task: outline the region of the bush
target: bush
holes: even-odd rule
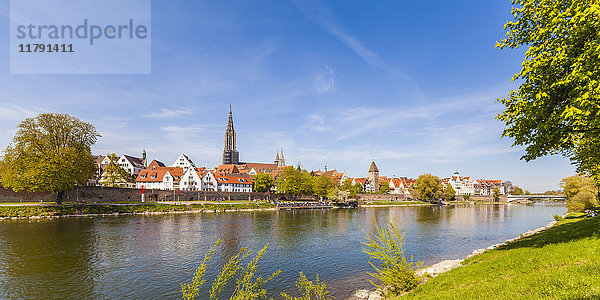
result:
[[[387,287],[392,294],[399,294],[414,289],[418,284],[418,279],[415,273],[416,269],[422,265],[421,261],[413,264],[412,259],[408,261],[405,256],[405,251],[403,247],[405,235],[398,226],[388,220],[386,227],[382,227],[375,221],[376,233],[366,232],[366,236],[367,242],[361,243],[369,248],[363,250],[363,252],[369,255],[370,259],[379,261],[379,267],[369,260],[369,264],[377,271],[369,274],[381,284],[370,281],[373,285],[383,290]]]
[[[258,299],[262,299],[266,298],[266,289],[262,289],[264,285],[279,275],[281,271],[277,271],[273,273],[265,279],[261,277],[255,278],[255,275],[258,268],[258,262],[264,255],[269,245],[265,245],[257,254],[244,268],[243,261],[250,255],[252,251],[245,247],[240,249],[237,253],[230,258],[221,269],[218,275],[214,280],[210,292],[210,300],[219,299],[224,287],[235,278],[235,287],[231,295],[227,299],[243,300]],[[208,264],[216,248],[221,242],[219,239],[207,252],[203,261],[196,271],[191,283],[181,283],[182,298],[189,300],[197,298],[201,287],[206,281],[204,278]]]
[[[563,220],[564,218],[562,216],[555,214],[554,213],[553,217],[555,220],[555,221],[559,222]]]
[[[592,209],[598,207],[598,202],[595,195],[592,191],[588,190],[582,190],[576,194],[570,199],[569,199],[567,203],[567,207],[569,212],[581,212],[587,209]]]
[[[324,300],[333,299],[334,297],[330,296],[325,282],[320,282],[318,274],[316,276],[315,284],[314,282],[308,280],[304,274],[300,271],[300,278],[296,282],[296,286],[298,291],[302,293],[302,297],[292,297],[285,293],[281,293],[282,297],[287,300],[313,300],[311,299],[320,300]]]

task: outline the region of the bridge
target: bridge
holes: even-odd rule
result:
[[[510,202],[521,200],[559,200],[566,201],[567,197],[563,195],[507,195],[507,201]]]

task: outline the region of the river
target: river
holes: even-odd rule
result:
[[[372,231],[376,220],[383,222],[388,219],[402,222],[406,235],[406,253],[428,265],[442,260],[463,258],[477,248],[481,248],[513,238],[526,231],[540,227],[553,220],[552,215],[566,213],[565,204],[537,203],[533,205],[508,204],[497,205],[422,206],[301,211],[267,211],[98,217],[5,221],[0,222],[0,298],[71,299],[180,299],[180,283],[190,281],[206,250],[219,238],[224,241],[215,254],[207,276],[209,280],[215,277],[215,264],[221,264],[240,247],[248,247],[256,251],[269,243],[269,249],[260,264],[259,275],[265,275],[276,270],[284,271],[268,286],[277,300],[281,291],[291,292],[301,270],[312,280],[317,273],[338,299],[344,299],[358,288],[370,288],[368,256],[361,252],[364,235],[363,230]],[[200,299],[207,299],[207,293],[202,293]]]

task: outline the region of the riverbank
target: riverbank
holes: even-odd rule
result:
[[[565,299],[589,299],[600,297],[600,287],[595,283],[600,282],[600,263],[598,257],[600,250],[600,217],[587,218],[582,215],[572,214],[552,226],[529,232],[518,238],[501,245],[494,245],[489,248],[474,251],[474,255],[461,262],[463,266],[455,268],[436,277],[429,277],[427,281],[408,294],[392,299],[503,299],[542,298]],[[429,267],[443,271],[443,263]]]
[[[153,203],[146,203],[132,202],[83,204],[67,203],[60,205],[35,202],[25,203],[5,203],[0,206],[0,220],[38,218],[73,217],[103,216],[118,215],[134,215],[180,213],[221,212],[251,211],[268,210],[277,210],[276,204],[261,201],[257,202],[250,201],[230,202],[221,203],[200,201],[177,202],[169,201],[171,202]],[[407,201],[403,202],[390,202],[362,205],[362,207],[381,207],[433,205],[429,203],[417,201]]]
[[[0,206],[0,220],[15,219],[42,218],[67,217],[78,217],[97,216],[120,215],[183,213],[218,212],[241,211],[268,210],[276,210],[275,204],[263,202],[254,203],[252,202],[244,202],[242,203],[170,203],[118,204],[81,204],[51,205],[26,205],[16,206],[12,205]]]
[[[362,207],[385,207],[404,206],[411,206],[428,205],[432,205],[431,203],[419,201],[372,201],[374,202],[370,202],[363,204],[359,205]]]

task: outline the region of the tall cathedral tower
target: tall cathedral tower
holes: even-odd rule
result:
[[[230,103],[229,113],[229,117],[227,127],[225,134],[225,144],[223,154],[223,160],[222,164],[239,164],[239,154],[236,148],[236,134],[234,129],[232,113],[231,105]]]

